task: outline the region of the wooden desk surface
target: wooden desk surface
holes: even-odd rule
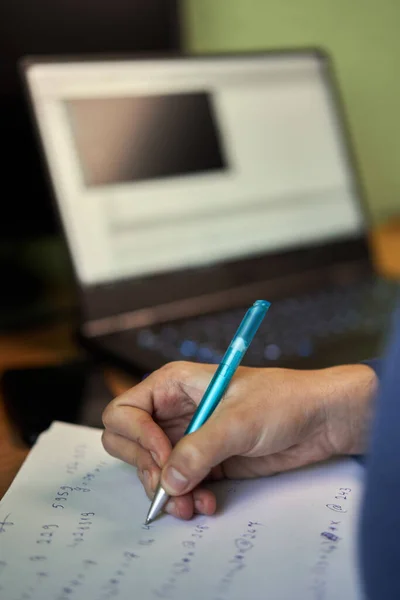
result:
[[[66,323],[46,327],[42,329],[12,334],[0,334],[0,378],[5,369],[30,366],[56,364],[72,358],[78,356],[78,349],[74,343],[72,326]],[[0,500],[6,491],[17,473],[29,450],[16,436],[5,412],[3,399],[0,394]],[[382,274],[391,278],[400,278],[400,220],[396,221],[392,220],[388,225],[384,225],[376,229],[371,236],[371,244],[375,259],[375,266]],[[122,373],[110,371],[105,374],[107,383],[113,395],[117,395],[135,383],[135,382]]]
[[[71,325],[63,323],[35,330],[11,334],[0,334],[0,377],[5,370],[12,368],[19,368],[55,364],[77,357],[79,353],[78,349],[73,340],[73,330]],[[0,392],[0,499],[8,489],[29,451],[28,447],[18,438],[6,413],[3,399]],[[106,380],[113,394],[116,395],[135,383],[133,380],[122,374],[112,370],[106,372]]]
[[[4,371],[10,368],[28,367],[50,364],[56,364],[77,355],[78,351],[72,340],[72,330],[64,324],[42,329],[0,335],[0,378]],[[0,391],[0,498],[4,495],[20,467],[28,452],[28,448],[18,439],[6,414],[3,399]]]

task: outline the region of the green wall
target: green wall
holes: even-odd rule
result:
[[[322,46],[332,55],[346,109],[367,200],[375,220],[380,221],[400,211],[400,0],[181,0],[185,23],[185,43],[188,50],[195,53],[301,46]]]

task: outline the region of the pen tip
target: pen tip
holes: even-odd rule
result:
[[[145,525],[149,525],[152,521],[152,520],[149,516],[147,519],[146,517],[145,524]]]

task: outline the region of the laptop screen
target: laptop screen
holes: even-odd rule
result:
[[[218,127],[213,111],[211,95],[204,92],[192,93],[117,98],[70,100],[66,102],[69,118],[82,172],[85,187],[95,187],[143,181],[152,181],[164,178],[185,176],[197,173],[209,173],[226,169],[226,165],[222,151]]]
[[[27,78],[60,213],[79,281],[91,285],[205,266],[334,241],[358,238],[364,229],[364,221],[338,119],[324,72],[326,63],[316,55],[304,53],[218,57],[48,63],[31,64]]]

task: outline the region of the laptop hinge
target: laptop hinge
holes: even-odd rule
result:
[[[82,326],[83,334],[91,338],[128,330],[146,327],[165,322],[183,319],[242,306],[266,295],[265,299],[272,300],[277,297],[291,296],[301,289],[303,293],[318,288],[323,284],[345,284],[351,281],[356,277],[365,274],[367,264],[364,259],[324,269],[318,269],[273,279],[240,286],[215,293],[183,299],[172,302],[151,307],[147,307],[98,319],[86,321]]]

